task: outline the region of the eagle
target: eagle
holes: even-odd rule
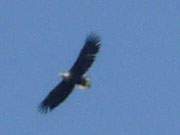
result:
[[[66,100],[67,98],[72,92],[75,87],[75,86],[79,86],[79,88],[81,88],[85,89],[90,88],[91,84],[90,85],[90,80],[85,74],[92,65],[95,59],[96,55],[99,51],[101,45],[100,41],[100,37],[96,34],[94,33],[92,33],[88,35],[77,59],[73,65],[68,72],[61,73],[62,80],[55,88],[51,90],[45,99],[41,102],[39,107],[41,112],[46,113],[53,110],[55,108]]]

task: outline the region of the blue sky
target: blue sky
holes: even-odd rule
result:
[[[37,1],[29,0],[0,0],[0,7],[0,107],[0,130],[2,135],[18,135],[22,134],[31,135],[73,135],[85,135],[111,135],[116,134],[121,135],[179,135],[180,131],[180,40],[180,30],[179,26],[180,15],[179,0],[95,0],[41,0]],[[75,60],[82,46],[87,35],[92,31],[97,33],[101,36],[102,42],[102,48],[95,63],[89,73],[92,80],[93,85],[91,89],[86,91],[75,90],[63,104],[47,115],[43,115],[36,110],[41,101],[56,84],[61,80],[58,76],[58,73],[69,69]]]

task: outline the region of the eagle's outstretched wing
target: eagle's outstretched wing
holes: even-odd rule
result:
[[[64,81],[64,80],[56,86],[48,95],[41,103],[39,107],[40,111],[44,113],[45,113],[52,110],[53,109],[65,100],[69,95],[72,91],[75,85],[73,82],[69,81]]]
[[[85,42],[85,44],[80,53],[76,61],[70,70],[70,72],[76,75],[77,76],[81,76],[87,71],[94,61],[95,57],[99,50],[100,46],[100,39],[96,34],[92,33],[93,34],[90,34],[87,38]]]

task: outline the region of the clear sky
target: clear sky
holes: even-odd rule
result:
[[[180,131],[180,23],[180,0],[50,0],[0,0],[0,107],[0,133],[3,135],[115,135],[179,135]],[[79,90],[75,90],[63,104],[50,113],[46,115],[39,113],[37,107],[42,100],[48,93],[60,80],[58,73],[69,69],[75,60],[82,46],[87,35],[92,31],[97,33],[101,36],[102,42],[102,47],[95,63],[89,72],[92,82],[92,88],[86,91]]]

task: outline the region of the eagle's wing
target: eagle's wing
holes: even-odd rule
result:
[[[82,76],[88,69],[92,64],[94,61],[95,57],[99,50],[100,46],[100,38],[95,34],[90,34],[87,38],[85,42],[85,44],[83,48],[82,48],[80,53],[76,61],[70,70],[70,72],[76,75],[77,76]]]
[[[75,85],[75,84],[69,81],[64,81],[64,80],[56,86],[48,95],[41,103],[39,107],[40,111],[45,113],[52,110],[53,109],[65,100],[69,95],[72,91]]]

